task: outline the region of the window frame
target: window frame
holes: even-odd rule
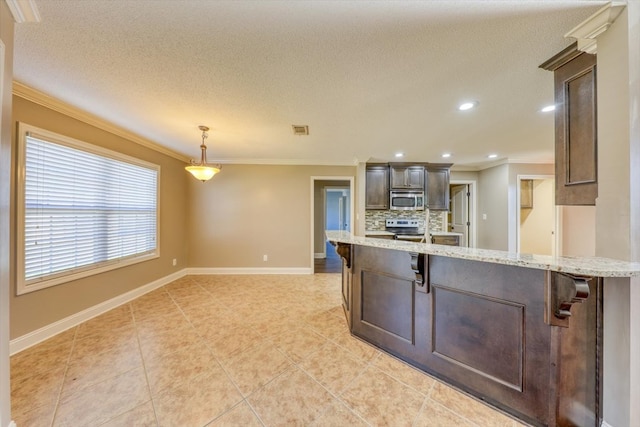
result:
[[[160,191],[161,169],[160,165],[141,160],[118,152],[21,122],[18,122],[18,147],[16,196],[17,206],[16,229],[16,294],[20,295],[73,281],[120,268],[159,258],[160,254]],[[156,171],[156,222],[155,249],[151,253],[92,264],[65,272],[51,274],[43,279],[29,282],[25,279],[25,235],[26,197],[25,193],[26,179],[26,152],[27,136],[114,160],[150,169]]]

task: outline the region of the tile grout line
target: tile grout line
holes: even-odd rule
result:
[[[129,307],[133,321],[136,335],[136,341],[138,345],[138,351],[139,351],[146,382],[150,400],[152,407],[156,424],[158,427],[160,424],[157,411],[156,406],[151,389],[149,381],[147,369],[144,355],[142,351],[142,347],[140,341],[138,326],[139,321],[136,318],[132,302],[130,302]]]
[[[311,379],[323,388],[327,392],[337,400],[339,404],[340,404],[349,410],[353,414],[362,421],[369,426],[371,425],[363,416],[356,411],[342,399],[341,394],[347,390],[348,386],[352,383],[363,374],[367,366],[363,367],[361,372],[353,379],[346,385],[342,388],[341,393],[334,393],[312,375],[308,372],[301,366],[297,367],[303,372]],[[327,407],[322,411],[320,415],[309,424],[312,425],[322,418],[323,415],[327,413],[329,409],[329,404]]]
[[[62,379],[56,400],[51,420],[50,426],[53,427],[57,417],[61,398],[64,387],[65,381],[69,370],[69,366],[73,352],[75,349],[79,326],[80,325],[76,325],[73,334],[72,342],[70,350],[64,365],[65,370]]]
[[[417,427],[417,422],[425,407],[427,403],[427,402],[430,398],[431,391],[432,391],[435,385],[435,380],[434,378],[426,394],[421,406],[412,423],[412,427]]]

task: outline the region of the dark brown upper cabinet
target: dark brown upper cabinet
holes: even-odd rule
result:
[[[556,205],[594,205],[597,197],[597,111],[596,84],[596,56],[578,51],[575,43],[543,63],[539,67],[554,72],[555,112],[555,147]]]
[[[389,209],[389,168],[388,164],[372,164],[366,166],[366,177],[365,184],[366,188],[365,193],[365,209],[375,209],[384,210]]]
[[[424,167],[421,165],[412,165],[392,163],[390,166],[390,183],[391,189],[410,190],[415,190],[424,191]]]
[[[438,210],[449,211],[449,201],[450,195],[449,191],[450,175],[450,168],[453,164],[440,164],[430,163],[426,165],[426,189],[425,191],[426,203],[425,207],[431,210]]]

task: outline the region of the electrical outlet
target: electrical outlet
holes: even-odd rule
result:
[[[487,214],[485,213],[482,214],[482,219],[485,220],[487,220]]]
[[[263,256],[263,261],[266,262],[268,261],[268,256],[269,255],[265,254]]]
[[[177,259],[174,258],[172,262],[173,266],[177,266]]]

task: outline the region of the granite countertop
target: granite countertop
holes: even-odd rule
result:
[[[640,276],[640,263],[630,262],[598,257],[557,257],[542,255],[512,253],[504,251],[451,246],[395,240],[388,240],[356,236],[346,231],[326,231],[326,235],[329,241],[405,251],[456,258],[553,271],[585,276],[606,277],[631,277]]]
[[[365,233],[368,236],[392,236],[395,234],[393,233],[388,231],[380,230],[366,230]]]

